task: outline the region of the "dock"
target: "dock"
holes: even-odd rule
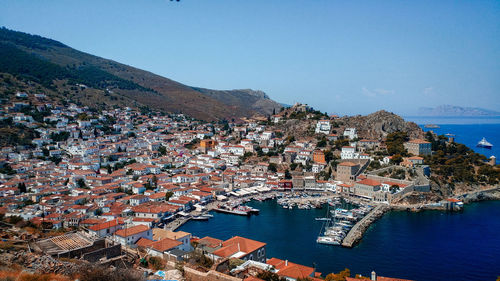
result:
[[[352,248],[356,243],[360,241],[363,236],[365,232],[372,223],[381,217],[384,213],[390,209],[390,207],[386,205],[379,205],[376,207],[362,219],[353,226],[342,242],[341,246],[345,247]]]
[[[236,210],[230,210],[222,208],[217,208],[213,210],[221,213],[233,214],[236,215],[245,216],[249,216],[250,214],[250,212],[244,212]]]
[[[174,231],[180,227],[191,219],[191,217],[181,217],[183,218],[178,218],[171,222],[166,225],[165,225],[164,229]]]
[[[289,203],[300,204],[304,204],[308,203],[312,204],[317,203],[325,203],[330,199],[339,198],[340,196],[335,194],[333,195],[327,195],[314,197],[298,198],[288,198],[287,201]]]

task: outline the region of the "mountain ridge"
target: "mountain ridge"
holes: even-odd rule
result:
[[[433,108],[431,107],[420,107],[418,110],[418,114],[422,116],[500,116],[500,112],[492,110],[482,108],[478,107],[464,107],[445,104],[446,105],[441,105]]]
[[[281,105],[270,99],[268,95],[261,91],[247,90],[215,90],[192,87],[159,75],[108,59],[81,52],[55,40],[25,33],[1,28],[0,33],[0,49],[13,53],[17,52],[19,62],[27,64],[23,69],[18,68],[6,71],[6,66],[12,66],[13,62],[4,56],[0,56],[0,72],[12,74],[30,79],[36,78],[43,80],[44,73],[41,69],[36,73],[30,73],[31,69],[26,61],[36,62],[45,67],[50,66],[57,74],[50,82],[46,81],[45,86],[53,86],[53,80],[64,80],[63,84],[79,82],[96,90],[95,92],[113,92],[117,99],[122,99],[132,107],[147,107],[152,109],[175,113],[185,113],[196,118],[206,120],[214,120],[245,117],[256,115],[270,115],[274,109],[279,109]],[[71,97],[83,103],[91,103],[79,92],[75,92]],[[81,82],[83,77],[91,80],[99,80],[90,85]],[[60,90],[67,90],[57,86],[54,95]]]

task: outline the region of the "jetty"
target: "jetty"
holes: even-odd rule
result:
[[[230,210],[231,209],[219,208],[215,208],[214,211],[222,213],[232,214],[236,215],[245,216],[249,216],[250,214],[250,212],[246,212],[234,209]]]
[[[343,240],[341,245],[344,247],[352,248],[356,243],[360,241],[363,236],[365,232],[371,224],[382,216],[386,212],[391,208],[386,205],[379,205],[354,225],[346,236]]]

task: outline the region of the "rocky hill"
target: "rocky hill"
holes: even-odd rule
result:
[[[359,115],[340,118],[340,121],[347,127],[355,127],[358,131],[358,135],[360,138],[375,139],[383,139],[390,133],[398,131],[402,131],[407,132],[410,138],[423,138],[423,131],[415,122],[407,122],[401,117],[393,113],[381,110],[374,113],[364,116]]]
[[[206,120],[210,120],[235,118],[261,114],[266,115],[272,113],[274,108],[278,109],[282,107],[261,91],[241,90],[220,91],[191,87],[158,75],[120,63],[81,52],[56,41],[38,36],[0,28],[0,71],[2,84],[10,84],[2,79],[11,75],[17,80],[14,84],[24,83],[29,85],[36,84],[37,91],[48,91],[53,97],[75,102],[94,107],[102,104],[107,105],[111,100],[115,106],[129,106],[135,108],[146,107],[167,112],[185,113],[193,117]],[[20,89],[10,86],[8,92],[27,89]]]

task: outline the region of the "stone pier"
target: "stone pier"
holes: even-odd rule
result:
[[[370,225],[375,221],[381,217],[384,213],[390,209],[390,207],[386,205],[378,205],[368,214],[362,219],[354,225],[342,242],[342,246],[345,247],[352,248],[355,244],[361,240],[365,232]]]

